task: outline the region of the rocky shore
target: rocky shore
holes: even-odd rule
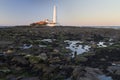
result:
[[[2,28],[0,30],[0,80],[120,80],[120,30],[115,29],[91,28],[68,27],[52,27],[54,28],[46,27],[39,27],[25,26],[21,26],[23,27]]]

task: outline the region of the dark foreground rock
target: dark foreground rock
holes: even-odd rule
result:
[[[88,28],[60,27],[56,27],[52,28],[48,27],[37,27],[39,28],[29,26],[29,27],[22,28],[24,27],[16,27],[12,28],[0,29],[0,80],[113,80],[120,80],[120,66],[115,64],[119,62],[120,62],[120,41],[119,43],[120,37],[120,32],[119,30],[111,29],[104,29]],[[75,57],[71,57],[73,56],[70,50],[66,49],[66,45],[67,45],[64,41],[68,39],[69,40],[80,40],[84,42],[84,44],[87,44],[91,46],[91,43],[93,43],[93,47],[90,50],[90,51],[83,54],[79,55],[76,53]],[[100,42],[98,41],[106,41],[109,45],[109,42],[114,43],[113,45],[105,47],[96,47],[96,43]],[[49,39],[47,40],[43,41],[45,40],[43,39]],[[113,39],[110,41],[108,40]],[[76,45],[79,46],[79,44]],[[115,63],[114,65],[112,64]]]
[[[76,68],[74,69],[72,77],[73,77],[73,80],[102,80],[101,78],[99,77],[105,75],[103,73],[103,71],[102,73],[100,69],[87,67],[83,69],[84,68],[77,67],[79,68]],[[112,80],[110,79],[106,76],[104,77],[106,78],[102,79],[104,80],[104,79],[107,80]]]

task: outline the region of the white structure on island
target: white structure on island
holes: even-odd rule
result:
[[[41,26],[39,25],[46,26],[51,26],[49,27],[59,26],[57,22],[57,8],[54,4],[53,12],[53,16],[52,20],[47,19],[42,21],[36,22],[29,25],[36,26]]]

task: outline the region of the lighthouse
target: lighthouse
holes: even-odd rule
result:
[[[54,5],[53,10],[53,17],[51,21],[46,21],[48,22],[47,25],[47,26],[51,26],[52,27],[57,26],[57,9],[56,5]]]
[[[56,24],[57,22],[57,9],[55,5],[54,4],[53,16],[53,23]]]

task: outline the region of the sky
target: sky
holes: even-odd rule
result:
[[[56,5],[57,7],[57,22],[62,25],[80,26],[119,26],[120,24],[120,0],[0,0],[0,23],[1,27],[2,25],[6,26],[11,25],[27,25],[34,22],[46,19],[48,19],[52,20],[53,12],[53,6]]]

